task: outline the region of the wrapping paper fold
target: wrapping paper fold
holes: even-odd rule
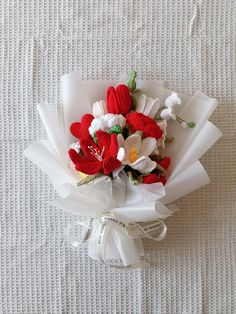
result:
[[[118,173],[113,181],[107,177],[102,177],[87,185],[78,187],[76,185],[80,178],[70,167],[67,155],[68,146],[76,140],[69,132],[69,127],[72,122],[79,121],[83,114],[91,112],[92,105],[96,100],[105,99],[105,92],[108,86],[117,85],[121,81],[83,81],[78,72],[73,72],[62,77],[61,82],[63,110],[57,108],[44,103],[37,106],[49,140],[33,142],[24,152],[25,156],[37,165],[48,175],[60,198],[53,201],[53,205],[79,216],[92,217],[98,217],[108,212],[119,219],[131,222],[148,222],[166,218],[172,214],[175,208],[171,203],[183,196],[196,190],[210,182],[208,175],[199,161],[201,157],[223,134],[208,120],[218,104],[216,100],[208,97],[200,92],[191,97],[181,95],[182,104],[180,108],[180,116],[187,121],[192,120],[197,124],[194,129],[184,129],[174,122],[169,123],[167,131],[169,137],[174,136],[175,140],[166,150],[166,155],[172,157],[172,164],[168,174],[168,181],[164,188],[160,182],[150,185],[141,184],[137,186],[131,185],[126,176],[123,172]],[[89,242],[89,254],[91,258],[100,259],[100,252],[97,247],[98,237],[106,239],[102,253],[105,260],[120,258],[125,266],[141,265],[141,259],[144,254],[141,239],[135,239],[128,236],[116,228],[107,228],[105,234],[101,224]],[[158,97],[162,102],[172,92],[164,88],[163,82],[157,81],[138,81],[138,88],[151,97]]]

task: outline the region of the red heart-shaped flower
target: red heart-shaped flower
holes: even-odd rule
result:
[[[72,123],[70,127],[70,131],[72,135],[79,139],[84,138],[90,137],[89,128],[93,119],[94,119],[93,115],[89,114],[85,114],[81,119],[81,122],[76,122]]]
[[[107,91],[107,105],[108,111],[109,113],[126,115],[130,110],[132,105],[131,96],[129,88],[125,85],[120,85],[116,87],[116,89],[112,86],[109,87]]]

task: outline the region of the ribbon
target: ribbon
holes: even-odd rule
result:
[[[96,218],[91,218],[83,222],[77,221],[67,227],[66,236],[67,241],[74,247],[81,246],[83,243],[88,242],[89,251],[89,255],[91,258],[99,260],[110,266],[117,268],[131,268],[144,267],[150,265],[144,255],[142,242],[141,239],[146,238],[156,241],[160,241],[165,238],[167,231],[167,225],[160,219],[156,219],[155,221],[145,222],[131,222],[117,217],[111,213],[106,213]],[[119,252],[120,259],[123,263],[119,265],[112,263],[111,259],[118,259],[111,255],[111,258],[107,258],[107,247],[112,238],[115,243],[117,252]],[[72,235],[72,230],[77,227],[83,227],[83,232],[79,229],[79,235],[75,236]]]

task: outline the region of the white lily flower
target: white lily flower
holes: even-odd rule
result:
[[[119,115],[113,114],[108,114],[101,116],[93,119],[93,120],[90,127],[89,128],[89,132],[92,136],[96,131],[101,130],[107,132],[113,127],[117,125],[118,125],[122,128],[125,126],[126,122],[126,120],[124,116],[120,114]]]
[[[117,159],[120,160],[123,165],[128,165],[134,169],[139,171],[141,173],[146,173],[150,172],[156,168],[156,162],[151,160],[148,156],[152,154],[152,153],[156,148],[156,139],[152,138],[153,137],[148,137],[142,140],[141,136],[138,134],[134,134],[125,139],[120,133],[117,138],[119,148],[117,156]]]
[[[140,112],[147,116],[152,117],[150,118],[155,118],[160,106],[160,101],[158,98],[154,99],[151,98],[146,96],[146,95],[143,94],[138,98],[137,103],[135,110],[136,112]]]
[[[100,101],[94,103],[93,106],[93,115],[95,118],[98,117],[105,115],[108,113],[106,102],[104,100],[100,100]]]
[[[162,110],[160,114],[161,118],[165,120],[169,120],[171,119],[176,120],[176,116],[175,114],[174,107],[181,104],[181,100],[178,96],[177,93],[173,92],[172,92],[170,96],[165,100],[165,105],[166,109]]]

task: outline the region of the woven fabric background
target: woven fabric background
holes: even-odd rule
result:
[[[0,5],[0,103],[1,107],[0,134],[1,203],[0,214],[0,313],[174,313],[236,313],[236,111],[236,0],[189,1],[157,0],[69,0],[27,0],[19,1],[3,0]],[[191,95],[198,89],[219,100],[219,105],[211,120],[222,130],[224,136],[202,160],[212,180],[210,185],[178,201],[181,210],[167,221],[169,230],[167,238],[159,244],[145,240],[145,249],[152,264],[149,269],[119,272],[88,258],[85,249],[71,249],[64,239],[65,228],[74,218],[49,205],[55,194],[45,175],[21,155],[23,151],[30,142],[46,137],[35,107],[38,102],[60,103],[60,76],[72,70],[80,70],[84,78],[101,79],[114,79],[134,67],[143,79],[165,79],[167,87]],[[195,13],[191,35],[190,22]]]

